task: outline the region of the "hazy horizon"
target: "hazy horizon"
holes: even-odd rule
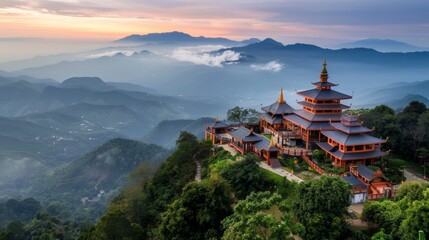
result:
[[[0,61],[16,60],[38,55],[47,55],[73,51],[81,51],[104,45],[98,43],[106,43],[133,34],[145,34],[155,32],[164,32],[179,31],[188,33],[194,36],[223,37],[235,40],[241,40],[254,37],[262,39],[270,37],[285,44],[296,43],[307,43],[325,47],[333,47],[339,44],[368,38],[391,39],[423,47],[429,47],[429,19],[427,15],[429,3],[421,0],[404,2],[399,0],[391,1],[371,1],[347,2],[335,0],[321,2],[292,0],[288,1],[273,0],[261,2],[255,0],[249,1],[240,0],[232,1],[213,1],[195,2],[190,0],[174,1],[145,1],[129,0],[123,1],[113,0],[107,1],[91,0],[87,1],[75,0],[60,0],[56,1],[40,0],[23,1],[17,0],[7,0],[0,3],[0,46],[2,50]],[[38,44],[46,40],[53,41],[46,46]],[[59,42],[63,42],[62,49]]]

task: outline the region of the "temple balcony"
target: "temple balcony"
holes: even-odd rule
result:
[[[298,132],[292,131],[285,129],[279,129],[265,128],[264,131],[266,133],[273,134],[271,135],[278,136],[283,139],[289,138],[292,139],[301,139],[302,137],[302,135]]]
[[[250,152],[253,152],[252,149],[247,149],[247,151],[244,147],[244,145],[238,142],[234,141],[230,141],[229,144],[230,146],[234,148],[239,152],[244,155]]]

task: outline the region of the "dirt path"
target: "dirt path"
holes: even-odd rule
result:
[[[201,165],[199,161],[196,161],[196,170],[195,181],[201,181]]]
[[[285,177],[289,180],[291,181],[302,182],[303,180],[295,175],[292,174],[280,168],[273,168],[268,165],[264,162],[260,162],[258,163],[260,167],[270,171],[281,176]]]
[[[404,176],[406,177],[406,181],[417,181],[423,183],[424,183],[428,182],[419,176],[405,169],[404,170]]]

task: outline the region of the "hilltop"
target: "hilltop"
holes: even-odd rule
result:
[[[137,170],[141,167],[145,169],[146,177],[151,177],[157,167],[168,156],[169,152],[163,148],[158,146],[127,139],[115,138],[105,143],[84,155],[84,156],[56,169],[53,173],[49,172],[38,179],[33,183],[32,194],[48,201],[54,201],[61,198],[61,196],[69,196],[61,201],[63,208],[64,214],[71,209],[78,209],[91,208],[93,214],[87,215],[85,221],[94,220],[98,218],[100,213],[107,205],[112,198],[118,195],[122,188],[133,181],[129,177],[130,173]],[[73,214],[77,217],[82,217],[86,214],[81,214],[77,212]]]

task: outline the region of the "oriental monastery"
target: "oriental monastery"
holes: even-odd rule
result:
[[[278,98],[272,105],[262,107],[262,111],[259,115],[259,132],[250,127],[229,125],[218,120],[206,127],[205,140],[211,140],[213,144],[228,144],[242,154],[254,153],[272,167],[281,167],[278,157],[283,154],[302,157],[312,167],[320,173],[326,174],[317,164],[310,159],[312,150],[317,149],[323,150],[333,164],[347,170],[347,175],[341,176],[344,180],[352,185],[354,196],[351,202],[360,202],[366,199],[374,199],[388,196],[391,192],[391,185],[380,170],[374,170],[370,166],[378,159],[388,153],[381,151],[381,145],[387,141],[370,135],[372,130],[365,127],[355,117],[343,114],[343,110],[348,109],[349,106],[342,104],[342,100],[352,99],[350,96],[331,89],[338,85],[328,81],[328,73],[325,60],[320,75],[320,80],[312,83],[314,88],[296,93],[304,100],[298,102],[302,109],[295,109],[285,102],[282,89]],[[266,137],[267,133],[271,138]]]

